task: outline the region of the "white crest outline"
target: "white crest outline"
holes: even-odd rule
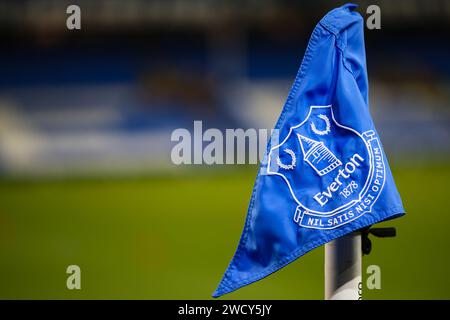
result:
[[[322,217],[333,216],[337,212],[343,211],[347,208],[352,206],[357,203],[361,201],[369,186],[370,180],[374,169],[373,167],[372,160],[373,156],[371,151],[370,146],[361,134],[355,130],[349,127],[340,124],[336,121],[333,110],[332,104],[324,106],[310,106],[309,112],[304,120],[300,123],[294,126],[290,127],[289,132],[283,141],[277,145],[271,148],[268,155],[267,170],[267,175],[277,175],[283,178],[288,186],[290,192],[295,202],[311,215],[316,215]],[[363,187],[358,195],[358,199],[352,200],[341,206],[330,211],[323,212],[315,210],[311,210],[301,203],[296,196],[288,179],[282,174],[270,170],[271,166],[271,155],[274,150],[281,147],[290,137],[294,129],[298,128],[305,124],[308,120],[311,115],[312,109],[318,109],[320,108],[330,108],[332,119],[336,125],[342,128],[349,130],[357,135],[361,138],[365,145],[367,149],[369,156],[369,162],[370,168],[365,183]]]

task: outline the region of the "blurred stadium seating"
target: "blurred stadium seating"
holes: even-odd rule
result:
[[[192,128],[192,120],[202,119],[205,127],[232,128],[272,128],[297,70],[311,30],[323,13],[341,2],[329,1],[78,1],[82,14],[82,31],[69,31],[65,27],[67,1],[0,1],[0,170],[2,174],[70,174],[84,172],[126,172],[170,168],[170,132],[177,127]],[[371,108],[388,153],[399,157],[419,159],[430,156],[437,157],[449,155],[450,121],[449,111],[450,91],[450,43],[448,39],[450,8],[448,1],[359,1],[362,15],[368,4],[379,4],[382,9],[382,31],[366,30],[366,41],[371,92]]]

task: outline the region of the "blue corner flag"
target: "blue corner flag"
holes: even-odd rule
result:
[[[218,297],[263,278],[278,270],[311,250],[339,237],[375,223],[403,215],[404,210],[379,138],[370,115],[368,105],[368,81],[366,67],[362,16],[352,10],[357,6],[348,4],[331,11],[318,23],[312,34],[300,68],[268,146],[266,158],[261,165],[254,187],[242,236],[236,252],[213,297]]]

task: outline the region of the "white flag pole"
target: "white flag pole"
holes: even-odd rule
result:
[[[361,236],[361,232],[354,232],[325,244],[325,300],[357,300],[361,299],[362,289],[361,281],[362,263]]]

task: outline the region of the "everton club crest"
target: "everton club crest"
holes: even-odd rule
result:
[[[352,128],[339,124],[334,117],[332,106],[311,106],[309,113],[305,120],[299,124],[290,128],[288,135],[280,144],[271,148],[268,159],[267,174],[281,177],[287,185],[294,201],[298,204],[293,216],[293,221],[302,227],[318,229],[334,229],[352,221],[371,211],[372,207],[377,200],[383,188],[385,180],[385,166],[381,146],[375,131],[358,132]]]

